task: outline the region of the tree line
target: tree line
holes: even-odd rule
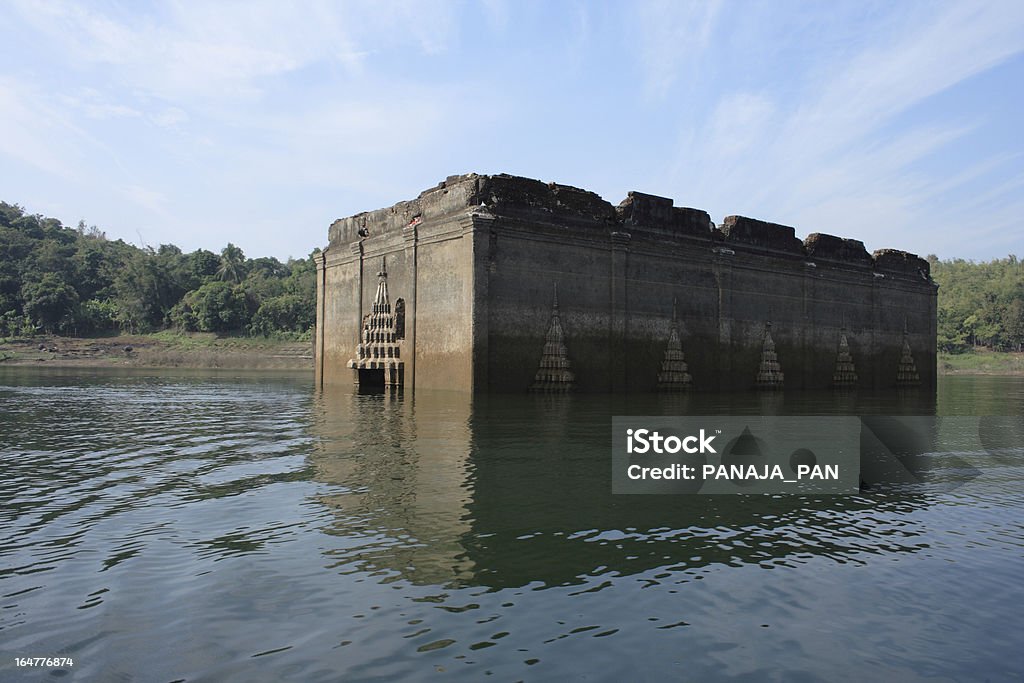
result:
[[[246,258],[242,250],[230,243],[218,254],[202,249],[187,253],[172,244],[141,248],[119,240],[108,240],[102,231],[81,221],[76,228],[65,227],[59,220],[26,213],[22,207],[0,201],[0,336],[27,336],[42,332],[73,336],[147,332],[171,328],[188,331],[308,338],[315,319],[315,251],[305,259]]]
[[[961,259],[939,260],[933,255],[929,255],[932,277],[938,284],[938,349],[949,352],[961,352],[976,347],[1017,351],[1024,351],[1024,265],[1014,254],[1002,259],[978,263]]]
[[[219,254],[203,249],[187,253],[172,244],[140,248],[120,240],[109,241],[102,231],[81,221],[76,228],[65,227],[56,219],[26,213],[22,207],[0,202],[0,336],[25,336],[42,332],[78,336],[123,332],[138,333],[163,329],[306,338],[315,322],[315,266],[312,253],[305,259],[246,258],[241,249],[229,243]],[[943,260],[929,255],[932,277],[938,284],[938,348],[948,352],[961,352],[974,347],[1024,351],[1024,264],[1015,256],[978,263],[961,259]]]

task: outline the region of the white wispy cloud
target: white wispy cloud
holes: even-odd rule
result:
[[[507,0],[482,0],[482,6],[484,10],[484,15],[489,26],[493,30],[500,33],[504,31],[509,25],[511,13],[511,9]]]
[[[164,193],[156,190],[138,185],[125,185],[117,188],[119,193],[127,200],[133,203],[158,213],[165,213],[168,203],[168,199]]]
[[[368,3],[310,0],[297,6],[267,0],[107,4],[16,0],[0,6],[0,39],[22,58],[0,65],[0,162],[54,178],[34,194],[85,198],[90,216],[169,231],[161,240],[203,244],[250,239],[279,254],[301,234],[308,245],[321,244],[328,219],[410,197],[450,173],[472,170],[517,172],[609,192],[614,202],[630,187],[674,196],[682,204],[707,208],[717,220],[731,212],[792,224],[802,233],[822,231],[861,237],[870,247],[895,246],[925,251],[970,224],[972,249],[992,249],[1017,231],[1024,152],[1016,140],[998,148],[978,144],[992,119],[1006,120],[974,101],[949,111],[931,104],[1024,51],[1024,5],[1012,1],[945,4],[873,0],[830,4],[670,1],[561,4],[489,0],[484,4],[398,0]],[[282,233],[274,225],[299,220],[309,223]]]
[[[635,10],[638,14],[639,31],[636,36],[636,46],[641,52],[648,92],[655,96],[663,96],[684,77],[689,76],[709,50],[722,3],[718,0],[653,0],[638,5]]]
[[[157,125],[166,128],[171,128],[183,124],[189,120],[188,113],[177,107],[167,107],[150,114],[150,120]]]
[[[460,119],[453,110],[459,86],[376,78],[366,72],[367,63],[392,53],[419,58],[441,55],[458,40],[455,9],[450,3],[389,1],[366,5],[311,1],[297,7],[278,2],[170,3],[155,5],[92,5],[67,2],[15,2],[5,10],[33,31],[52,59],[67,66],[56,89],[33,87],[14,77],[0,94],[0,125],[17,135],[1,137],[0,152],[84,188],[90,186],[110,204],[125,204],[127,221],[170,226],[183,225],[169,211],[198,203],[206,207],[183,228],[225,242],[239,227],[231,221],[253,222],[251,214],[271,224],[280,217],[264,218],[273,187],[303,194],[313,187],[379,192],[387,158],[419,154],[445,135],[445,126]],[[319,244],[321,224],[312,223],[309,244]],[[136,120],[128,127],[113,125],[128,118]],[[62,89],[63,81],[84,85]]]
[[[862,235],[876,246],[925,242],[920,223],[928,220],[938,231],[962,219],[948,202],[936,202],[937,186],[947,191],[997,171],[1014,157],[1003,154],[972,160],[972,173],[938,176],[921,164],[947,147],[976,133],[983,123],[977,118],[945,117],[939,112],[919,111],[911,123],[899,118],[942,92],[1024,51],[1024,6],[1012,3],[961,3],[897,14],[852,51],[847,45],[831,54],[830,64],[801,65],[790,75],[797,98],[782,97],[781,93],[723,90],[710,118],[698,124],[699,134],[681,131],[679,155],[672,166],[675,183],[695,196],[710,199],[720,211],[749,213],[794,224],[804,232],[821,231]]]
[[[73,180],[84,176],[88,156],[102,151],[102,145],[75,123],[63,108],[38,87],[12,77],[0,77],[0,130],[5,131],[0,137],[0,153],[17,159],[29,167],[33,167],[64,179]]]
[[[827,80],[818,84],[818,93],[795,112],[783,134],[790,139],[813,133],[821,146],[814,149],[818,153],[827,152],[870,134],[897,114],[977,73],[989,68],[1024,49],[1024,12],[1019,4],[1001,3],[962,3],[948,5],[941,11],[910,17],[901,30],[886,32],[881,40],[867,42],[853,61],[838,64]]]
[[[415,51],[430,54],[442,52],[454,34],[453,10],[447,3],[391,1],[365,6],[319,1],[304,2],[300,8],[281,2],[261,1],[211,3],[173,2],[147,11],[131,11],[132,5],[119,13],[73,2],[22,2],[16,3],[22,17],[38,31],[46,35],[81,64],[102,66],[125,84],[170,100],[191,97],[223,98],[227,96],[252,97],[264,92],[263,81],[318,63],[332,63],[357,73],[365,59],[375,50],[398,43],[415,46]]]

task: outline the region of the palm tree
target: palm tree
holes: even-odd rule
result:
[[[244,276],[245,257],[242,249],[229,242],[226,247],[222,250],[220,257],[220,265],[217,271],[217,276],[223,281],[228,281],[236,283],[240,283]]]

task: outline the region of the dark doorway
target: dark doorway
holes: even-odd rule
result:
[[[405,312],[406,308],[405,301],[402,297],[396,300],[395,309],[395,336],[397,340],[405,340]]]
[[[385,385],[385,373],[384,369],[358,369],[358,381],[360,387],[372,388],[376,387],[383,388]]]

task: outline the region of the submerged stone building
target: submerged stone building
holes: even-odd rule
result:
[[[675,207],[672,200],[632,191],[617,208],[590,191],[513,176],[469,174],[451,177],[413,200],[335,221],[329,229],[329,245],[318,257],[315,363],[318,384],[346,382],[394,387],[475,391],[708,391],[757,389],[886,388],[911,385],[934,391],[936,376],[936,289],[926,260],[902,251],[885,249],[869,254],[860,241],[815,233],[800,241],[791,227],[731,215],[717,228],[703,210]]]

